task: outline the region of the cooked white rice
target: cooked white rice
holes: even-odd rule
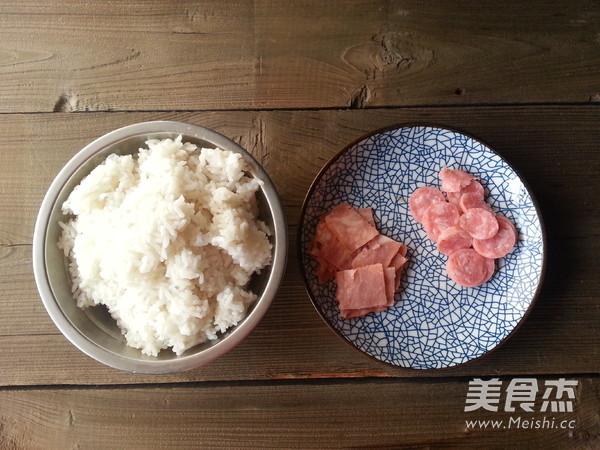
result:
[[[140,349],[144,354],[156,356],[161,349],[170,348],[178,355],[194,345],[213,339],[245,317],[248,308],[256,299],[256,295],[245,288],[252,275],[271,263],[270,230],[258,217],[256,193],[263,182],[246,174],[249,168],[240,154],[219,149],[201,148],[179,139],[149,140],[136,156],[111,155],[76,187],[62,206],[63,213],[73,218],[61,226],[63,230],[58,245],[69,259],[74,298],[80,308],[101,304],[106,306],[125,336],[128,345]]]

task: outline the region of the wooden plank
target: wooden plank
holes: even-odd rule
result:
[[[597,448],[600,444],[596,411],[600,380],[596,378],[568,378],[578,382],[572,412],[541,412],[545,379],[536,379],[540,390],[535,399],[533,412],[522,412],[519,402],[509,402],[516,412],[506,412],[507,387],[512,379],[503,379],[498,411],[475,410],[464,412],[469,380],[445,380],[435,383],[393,380],[375,383],[351,382],[316,384],[294,383],[246,385],[191,385],[183,387],[153,387],[122,389],[44,389],[0,391],[0,445],[4,448],[242,448],[256,447],[283,448],[421,448]]]
[[[540,110],[535,107],[416,108],[397,110],[378,109],[365,111],[324,111],[144,113],[4,115],[0,127],[4,145],[0,153],[0,166],[5,169],[0,179],[1,199],[3,233],[11,234],[0,235],[1,243],[27,243],[30,238],[38,206],[47,188],[58,171],[80,148],[106,132],[125,125],[148,120],[179,120],[206,126],[221,132],[244,146],[265,165],[287,207],[295,208],[300,205],[312,181],[325,162],[344,147],[373,131],[399,124],[431,123],[462,130],[485,141],[522,173],[535,194],[546,217],[546,226],[562,237],[583,237],[583,231],[597,225],[597,217],[592,214],[598,206],[593,180],[599,164],[596,149],[599,120],[596,107],[555,106]]]
[[[98,3],[79,0],[48,2],[9,0],[0,4],[0,37],[3,43],[0,53],[0,112],[24,112],[75,111],[313,108],[353,108],[406,105],[442,105],[542,102],[597,102],[600,98],[597,75],[600,71],[599,59],[600,5],[596,2],[473,2],[435,2],[425,7],[417,0],[403,2],[360,0],[337,2],[308,1],[285,3],[269,0],[155,2],[151,1]]]
[[[595,106],[566,106],[541,109],[533,107],[415,108],[400,110],[324,111],[40,114],[4,115],[0,127],[4,145],[0,153],[0,193],[0,302],[4,308],[0,320],[0,383],[5,386],[24,385],[171,382],[209,380],[248,380],[286,378],[449,376],[540,373],[600,373],[600,334],[588,331],[597,328],[600,312],[597,306],[600,245],[598,237],[600,210],[596,178],[600,163],[596,149],[600,117]],[[41,305],[31,273],[31,237],[38,206],[55,173],[77,150],[103,133],[127,124],[151,119],[173,119],[209,126],[239,141],[264,163],[282,197],[290,230],[290,258],[284,283],[269,313],[248,340],[230,354],[207,367],[183,374],[156,377],[134,376],[101,366],[74,348],[58,332]],[[486,358],[458,368],[426,373],[396,369],[371,360],[353,349],[331,332],[313,309],[303,287],[295,247],[299,211],[303,196],[320,167],[342,147],[375,129],[408,122],[436,122],[463,129],[485,140],[516,166],[534,190],[546,220],[549,242],[549,267],[542,295],[528,320],[514,337]]]

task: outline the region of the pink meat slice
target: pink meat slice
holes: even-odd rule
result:
[[[396,291],[396,271],[394,267],[388,267],[384,269],[384,274],[386,293],[386,297],[387,301],[386,306],[393,306],[394,302],[394,295]]]
[[[317,225],[315,236],[311,248],[311,254],[318,260],[320,267],[320,281],[326,281],[330,279],[333,271],[350,268],[355,255],[348,251],[346,247],[342,246],[325,221],[320,221]]]
[[[398,290],[400,286],[401,280],[402,275],[408,263],[408,259],[403,255],[399,252],[392,260],[389,267],[393,267],[395,271],[395,277],[394,286],[395,290]]]
[[[446,267],[447,272],[450,278],[459,284],[466,287],[475,287],[484,283],[489,277],[489,268],[487,260],[473,249],[459,249],[452,253],[447,260]]]
[[[458,225],[459,223],[460,214],[456,206],[448,202],[438,202],[430,205],[425,211],[423,215],[423,220],[422,224],[430,239],[437,243],[440,234],[444,229]]]
[[[351,264],[352,268],[379,263],[380,263],[385,267],[389,266],[392,259],[401,249],[402,244],[386,236],[380,234],[363,246],[353,260]]]
[[[478,208],[487,209],[491,211],[491,208],[478,193],[465,193],[460,195],[460,199],[458,203],[459,209],[463,214],[468,210],[474,208]]]
[[[467,185],[463,187],[457,192],[446,192],[446,195],[449,202],[457,205],[461,213],[472,207],[482,207],[486,204],[484,200],[484,188],[476,179],[472,179]]]
[[[487,271],[487,275],[483,283],[482,284],[490,280],[495,272],[495,260],[493,259],[488,258],[484,258],[485,260]]]
[[[477,180],[473,178],[468,184],[461,188],[460,192],[463,194],[469,193],[472,194],[476,194],[480,196],[483,200],[485,194],[483,185]]]
[[[373,226],[375,226],[375,222],[374,218],[373,209],[369,207],[365,208],[361,208],[357,209],[357,211],[367,222]]]
[[[439,176],[441,180],[441,191],[448,193],[459,192],[466,186],[474,180],[474,177],[470,174],[462,170],[456,169],[443,168],[439,173]]]
[[[459,203],[462,196],[461,192],[447,192],[446,195],[448,201],[453,204],[459,207]]]
[[[475,239],[489,239],[496,235],[499,229],[499,223],[496,217],[496,215],[489,210],[484,208],[470,208],[461,215],[459,222],[460,226],[464,229]]]
[[[356,310],[377,307],[387,307],[388,301],[386,286],[384,267],[380,264],[374,264],[353,269],[349,269],[336,272],[335,277],[337,285],[336,294],[336,300],[338,301],[340,310]]]
[[[395,280],[396,271],[393,267],[389,267],[383,270],[386,296],[386,304],[384,305],[369,306],[362,308],[343,308],[340,303],[340,312],[342,317],[347,318],[353,318],[363,316],[370,313],[383,311],[394,304]]]
[[[326,252],[325,247],[328,247],[330,239],[336,239],[326,227],[325,223],[321,220],[317,225],[315,235],[311,243],[309,250],[309,254],[314,257],[317,262],[317,275],[319,283],[324,283],[331,279],[333,279],[336,268],[324,258],[323,254]]]
[[[379,306],[377,307],[357,309],[352,309],[340,310],[341,317],[347,319],[365,316],[365,315],[376,312],[380,312],[386,310],[388,306]]]
[[[437,188],[430,186],[426,186],[415,189],[409,198],[409,208],[413,217],[417,222],[422,223],[422,218],[425,210],[432,204],[438,202],[447,202],[442,192]]]
[[[472,236],[460,226],[454,226],[445,229],[440,234],[437,243],[438,251],[443,254],[448,255],[452,254],[454,251],[465,248],[470,248],[472,244]]]
[[[496,215],[496,219],[500,222],[504,222],[507,226],[513,230],[515,235],[515,238],[518,239],[518,233],[516,228],[513,222],[509,219],[504,216],[500,215]]]
[[[342,203],[334,208],[330,213],[325,216],[325,222],[331,231],[342,245],[351,253],[358,249],[379,234],[376,228],[355,209],[347,203]]]
[[[516,243],[517,236],[515,227],[508,219],[497,216],[497,222],[499,226],[498,232],[492,237],[487,239],[473,239],[473,248],[481,255],[487,258],[495,259],[503,257],[510,252]]]

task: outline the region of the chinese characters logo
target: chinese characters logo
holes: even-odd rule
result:
[[[504,412],[514,412],[519,409],[528,412],[573,412],[573,402],[575,398],[575,392],[578,382],[574,380],[567,380],[563,378],[556,380],[546,380],[541,387],[536,378],[514,378],[505,389],[506,395],[503,403],[501,403],[501,396],[503,384],[498,377],[489,380],[475,379],[470,381],[464,411],[468,412],[480,409],[496,412],[502,404]],[[536,400],[541,392],[541,406],[536,410]]]

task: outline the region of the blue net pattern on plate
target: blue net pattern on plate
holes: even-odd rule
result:
[[[455,131],[426,127],[407,127],[385,132],[369,137],[341,154],[327,167],[313,187],[306,202],[301,230],[301,243],[307,286],[316,307],[330,324],[346,339],[362,351],[382,361],[401,367],[420,369],[444,368],[464,363],[487,353],[508,336],[524,316],[534,298],[542,275],[544,251],[541,221],[530,194],[516,173],[500,156],[478,141]],[[478,288],[464,288],[449,279],[445,271],[446,256],[439,253],[422,228],[411,216],[408,209],[408,198],[416,188],[430,185],[439,186],[438,172],[444,166],[467,171],[480,179],[486,190],[486,199],[495,211],[511,219],[519,232],[518,244],[509,255],[496,261],[497,271],[490,281]],[[307,253],[319,218],[338,204],[345,201],[358,208],[373,207],[378,231],[407,245],[410,262],[393,307],[385,311],[354,319],[341,319],[335,298],[335,285],[332,281],[322,285],[317,282],[316,263]]]

